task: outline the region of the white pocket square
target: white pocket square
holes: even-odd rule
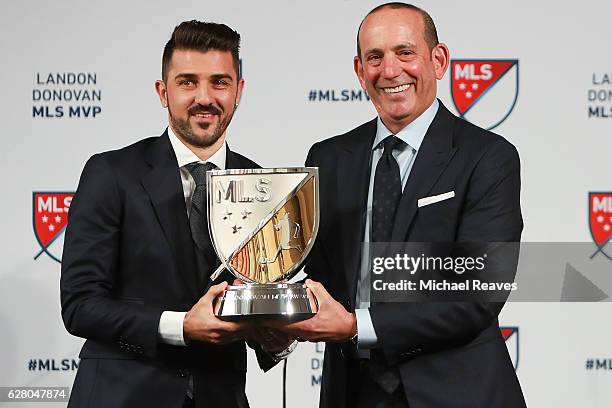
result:
[[[454,191],[448,191],[450,192],[443,193],[438,195],[426,197],[419,199],[417,203],[418,207],[419,208],[425,206],[442,201],[452,198],[456,195]]]

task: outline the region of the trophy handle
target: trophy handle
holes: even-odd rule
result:
[[[226,266],[223,263],[211,274],[210,279],[211,282],[215,281],[222,272],[225,268],[226,270]]]

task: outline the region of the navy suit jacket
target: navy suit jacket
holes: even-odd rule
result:
[[[520,163],[516,149],[503,138],[454,116],[440,103],[439,109],[424,138],[400,200],[391,239],[395,242],[519,242],[523,225],[520,208]],[[406,397],[411,408],[450,407],[525,407],[522,392],[498,326],[498,316],[503,304],[474,302],[400,303],[373,303],[370,312],[380,348],[390,366],[399,371]],[[315,144],[309,152],[306,165],[319,167],[320,177],[321,224],[316,242],[306,266],[308,275],[321,281],[335,298],[349,310],[354,310],[369,183],[371,151],[376,132],[376,120],[372,120],[346,133]],[[328,343],[325,352],[320,407],[347,407],[355,373],[349,370],[349,353],[344,352],[348,344]],[[420,198],[444,193],[455,190],[454,198],[419,208],[416,201]]]
[[[65,238],[61,278],[61,300],[63,321],[70,334],[87,339],[80,353],[81,360],[74,384],[69,405],[77,407],[182,407],[189,379],[193,377],[196,406],[248,407],[245,393],[246,351],[244,342],[221,346],[192,341],[187,347],[165,345],[158,340],[158,325],[162,311],[185,311],[190,309],[205,292],[206,284],[196,269],[196,261],[178,165],[168,135],[164,134],[159,137],[148,138],[122,149],[94,155],[85,166],[69,212],[69,220]],[[226,168],[258,168],[254,162],[227,149]],[[274,362],[258,354],[263,369],[269,369]],[[205,274],[210,275],[215,264]]]

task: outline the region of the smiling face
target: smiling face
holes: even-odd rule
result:
[[[173,53],[165,81],[156,81],[156,89],[163,105],[168,107],[170,125],[175,134],[189,147],[197,149],[207,149],[213,147],[212,152],[216,151],[222,144],[225,131],[231,120],[236,107],[240,100],[244,81],[238,78],[232,55],[229,51],[210,50],[206,52],[202,52],[194,50],[176,49]]]
[[[437,44],[431,50],[425,39],[425,29],[422,15],[416,10],[383,8],[367,16],[363,22],[359,34],[361,55],[354,58],[355,70],[362,87],[367,91],[382,121],[392,132],[397,133],[419,116],[432,104],[436,96],[436,81],[442,78],[448,66],[449,56],[448,48],[443,44]]]

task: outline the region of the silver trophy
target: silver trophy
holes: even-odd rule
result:
[[[216,301],[214,309],[217,316],[224,320],[238,320],[258,318],[267,319],[283,318],[290,320],[308,319],[317,313],[318,305],[312,293],[300,283],[292,284],[286,282],[296,274],[314,244],[319,224],[318,168],[276,168],[272,169],[240,169],[207,171],[208,217],[210,234],[214,248],[222,264],[219,270],[227,269],[245,284],[229,286]]]

